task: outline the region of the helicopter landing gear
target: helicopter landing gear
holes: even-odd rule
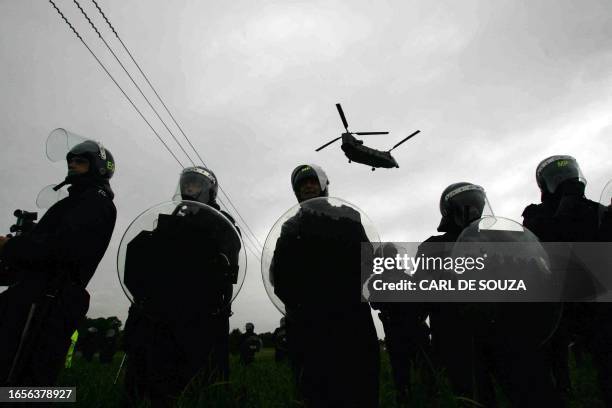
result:
[[[376,168],[372,167],[371,171],[375,171],[375,169]]]

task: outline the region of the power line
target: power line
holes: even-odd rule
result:
[[[246,247],[246,243],[250,243],[255,249],[255,251],[251,250],[251,252],[260,263],[261,261],[260,257],[256,254],[259,252],[263,252],[263,246],[260,250],[257,246],[253,241],[253,239],[249,234],[245,233],[245,236],[248,240],[244,241]],[[219,197],[219,202],[229,211],[227,207]],[[250,230],[247,224],[243,221],[244,224],[250,232]],[[254,235],[252,236],[256,239]],[[205,163],[204,166],[206,166]]]
[[[248,241],[243,241],[245,245],[245,247],[255,258],[258,262],[260,265],[261,263],[261,259],[259,255],[257,254],[256,250],[254,250],[248,245],[247,244]]]
[[[195,166],[195,163],[166,124],[157,111],[143,92],[139,85],[136,82],[112,49],[98,30],[92,21],[87,14],[83,9],[77,0],[72,0],[105,45],[106,47],[116,60],[138,90],[149,106],[153,111],[182,151],[191,163]]]
[[[105,21],[137,68],[160,102],[191,148],[195,153],[202,164],[206,167],[208,167],[201,156],[188,137],[165,103],[136,60],[131,52],[122,40],[112,24],[97,2],[96,0],[91,0]],[[257,245],[253,245],[259,250],[263,250],[263,246],[233,203],[227,192],[219,185],[219,189],[226,198],[228,202],[244,225],[248,231],[247,238],[249,234],[253,237]],[[230,210],[225,206],[228,211]]]
[[[150,123],[100,60],[72,25],[53,1],[49,0],[52,5],[76,36],[83,43],[90,53],[119,89],[149,127],[168,151],[174,158],[180,166],[184,168],[181,162]],[[100,33],[89,17],[76,0],[72,0],[90,24],[92,28],[102,40],[111,53],[119,63],[130,79],[138,89],[149,105],[180,147],[191,162],[196,165],[172,133],[164,121],[146,97],[140,88]],[[227,194],[220,188],[244,224],[251,235],[245,234],[247,241],[244,241],[246,249],[260,262],[261,262],[258,252],[263,250],[263,248],[244,219],[233,204]],[[191,147],[203,164],[206,165],[197,151],[193,146],[165,105],[153,87],[148,78],[145,78],[162,104],[173,119],[181,131]],[[103,16],[113,31],[116,32],[104,14]],[[127,47],[126,50],[136,64]],[[220,199],[220,203],[226,207],[225,203]],[[141,69],[139,68],[144,77],[145,76]],[[257,243],[253,242],[253,237]],[[100,11],[99,6],[95,3]],[[261,248],[258,248],[258,243]]]
[[[108,70],[91,49],[72,25],[53,1],[54,0],[49,0],[50,3],[69,27],[76,36],[83,44],[98,63],[101,67],[111,79],[149,127],[152,130],[159,140],[181,167],[181,168],[185,168],[181,162],[152,126],[142,113],[126,93]]]

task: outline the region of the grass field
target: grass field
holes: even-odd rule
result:
[[[232,407],[239,408],[275,407],[282,408],[303,406],[295,398],[295,391],[290,370],[287,365],[275,363],[273,349],[265,349],[256,355],[256,361],[249,367],[239,366],[236,355],[231,357],[231,370],[230,383],[207,386],[191,385],[179,399],[178,406],[185,407]],[[75,355],[72,368],[64,370],[60,378],[60,385],[77,387],[77,406],[88,407],[108,407],[119,406],[123,397],[122,390],[123,379],[121,374],[115,386],[113,382],[123,356],[117,353],[112,364],[108,365],[99,364],[96,358],[91,364]],[[416,408],[425,407],[437,407],[444,408],[477,406],[468,401],[454,398],[443,378],[437,379],[435,384],[426,386],[418,372],[413,372],[413,382],[407,406]],[[574,394],[570,402],[570,408],[592,408],[605,407],[600,399],[591,362],[587,359],[581,367],[576,367],[573,358],[571,363]],[[382,356],[380,397],[381,407],[400,407],[396,403],[389,363],[386,353],[382,352]],[[500,392],[500,407],[507,406]],[[149,406],[143,402],[142,407]]]

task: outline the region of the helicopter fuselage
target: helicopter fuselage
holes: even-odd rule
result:
[[[351,133],[344,133],[342,136],[342,144],[341,148],[344,152],[345,156],[351,161],[371,166],[374,168],[399,168],[399,165],[389,152],[377,150],[363,145],[363,141],[356,139]]]

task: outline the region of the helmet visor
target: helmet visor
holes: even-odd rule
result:
[[[86,154],[93,154],[100,157],[105,160],[106,156],[105,150],[99,143],[89,140],[87,140],[74,146],[69,150],[68,155],[78,156]]]
[[[208,203],[213,196],[212,192],[216,187],[215,183],[210,179],[201,174],[188,172],[182,175],[179,182],[175,196],[176,199],[181,199],[197,201],[204,203]]]
[[[448,193],[445,198],[450,204],[451,208],[451,213],[454,219],[455,224],[463,228],[476,220],[486,216],[492,216],[493,212],[484,191],[480,186],[472,185],[468,185],[456,189]]]
[[[57,128],[50,133],[46,142],[46,154],[49,160],[53,162],[64,161],[69,151],[75,146],[88,140],[87,139],[62,128]]]
[[[554,194],[558,187],[564,182],[568,180],[576,179],[586,185],[586,180],[578,164],[574,158],[570,156],[553,156],[540,164],[536,172],[536,178],[541,189],[546,191],[551,194]]]
[[[319,166],[312,164],[308,165],[298,166],[294,171],[292,175],[292,186],[295,192],[301,183],[305,180],[310,179],[315,179],[319,184],[321,191],[325,190],[328,183],[327,177],[325,173]]]

